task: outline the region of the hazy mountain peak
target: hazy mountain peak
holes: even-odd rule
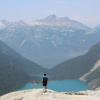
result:
[[[60,17],[59,20],[66,21],[71,20],[67,17]]]
[[[51,21],[58,22],[65,21],[66,22],[71,20],[67,17],[58,17],[54,14],[53,14],[51,15],[50,15],[44,18],[45,19],[40,19],[42,20],[50,22],[50,21],[53,22]]]
[[[57,17],[55,14],[53,14],[48,16],[43,20],[50,21],[56,21]]]
[[[46,18],[34,21],[31,25],[44,25],[53,26],[57,26],[64,27],[62,26],[69,28],[73,28],[80,29],[84,30],[82,29],[87,30],[91,29],[90,28],[83,24],[77,21],[71,19],[67,17],[58,17],[54,14],[47,16]]]

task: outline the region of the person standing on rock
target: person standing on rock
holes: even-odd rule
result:
[[[44,74],[42,82],[42,84],[44,88],[44,92],[46,92],[47,91],[48,79],[46,75],[47,74]]]

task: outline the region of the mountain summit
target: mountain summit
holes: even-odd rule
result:
[[[50,15],[43,19],[37,20],[33,23],[39,25],[46,25],[55,26],[59,26],[63,27],[64,26],[68,28],[69,26],[69,28],[73,28],[82,29],[80,28],[84,29],[83,28],[86,30],[90,29],[90,28],[77,21],[71,19],[67,17],[58,17],[54,14]]]
[[[56,21],[57,17],[57,16],[53,14],[54,15],[50,15],[48,16],[43,20],[48,21]]]

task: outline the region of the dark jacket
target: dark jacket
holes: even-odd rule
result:
[[[47,77],[43,77],[43,81],[42,82],[43,86],[47,86],[48,80],[48,78]]]

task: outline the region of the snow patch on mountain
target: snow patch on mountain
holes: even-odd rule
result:
[[[26,40],[24,39],[19,46],[19,48],[23,47],[23,46],[26,42]]]
[[[98,60],[92,69],[87,73],[80,78],[81,80],[85,80],[86,76],[90,75],[92,72],[99,68],[100,68],[100,60]]]

